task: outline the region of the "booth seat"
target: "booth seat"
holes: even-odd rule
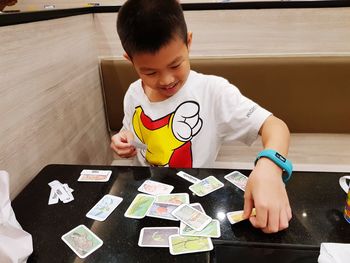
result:
[[[291,132],[291,143],[288,157],[292,160],[295,170],[332,171],[350,172],[350,80],[349,76],[350,68],[350,56],[296,56],[294,57],[209,57],[191,58],[191,68],[198,72],[222,76],[239,88],[242,93],[273,113],[276,117],[280,118],[286,122]],[[131,82],[137,80],[137,75],[132,66],[128,61],[117,58],[100,58],[100,66],[101,78],[105,102],[106,117],[109,131],[111,135],[119,131],[122,125],[123,113],[123,97]],[[215,163],[214,168],[252,169],[256,154],[262,149],[261,141],[257,140],[252,146],[247,146],[237,142],[227,143],[222,146]],[[115,159],[112,165],[130,165],[132,160]]]

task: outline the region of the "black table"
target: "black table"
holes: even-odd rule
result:
[[[224,213],[243,209],[243,192],[223,178],[232,170],[225,169],[180,169],[198,178],[204,178],[212,174],[225,184],[224,187],[204,197],[197,197],[188,189],[190,183],[177,176],[178,169],[162,168],[105,166],[69,165],[47,165],[15,199],[12,204],[18,220],[24,229],[33,235],[34,252],[27,262],[195,262],[270,262],[317,262],[320,242],[329,242],[350,243],[350,226],[344,219],[342,213],[346,196],[338,184],[338,180],[342,173],[318,172],[295,172],[287,185],[287,189],[293,211],[293,217],[287,230],[274,234],[265,234],[254,228],[246,221],[233,225],[225,218],[219,217]],[[123,217],[124,213],[138,192],[138,188],[147,178],[175,186],[173,192],[189,192],[191,203],[197,202],[201,203],[207,214],[213,218],[219,218],[221,227],[221,238],[213,239],[214,249],[210,252],[172,256],[167,248],[144,248],[137,245],[140,230],[144,227],[179,226],[179,222],[147,217],[140,220]],[[83,260],[78,258],[70,248],[61,240],[61,236],[80,224],[84,224],[104,241],[103,246]],[[111,215],[102,223],[88,218],[84,215],[107,193],[123,197],[123,201]],[[60,202],[54,205],[47,205],[50,191],[48,183],[56,179],[63,183],[67,183],[73,189],[74,201],[64,204]],[[78,177],[83,169],[112,169],[112,175],[109,181],[105,183],[77,182]],[[250,170],[239,170],[249,176]]]

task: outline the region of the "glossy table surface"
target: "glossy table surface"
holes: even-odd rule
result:
[[[274,234],[265,234],[254,228],[246,221],[231,226],[224,213],[243,209],[243,191],[224,179],[224,176],[233,170],[224,169],[181,169],[200,179],[213,175],[225,184],[224,187],[204,197],[195,196],[188,188],[191,184],[176,175],[179,169],[161,168],[109,166],[63,165],[48,165],[35,178],[16,198],[12,203],[17,219],[24,229],[32,234],[34,251],[27,262],[178,262],[228,262],[247,257],[252,262],[275,262],[271,259],[280,256],[277,262],[316,262],[321,242],[329,242],[350,243],[350,225],[344,220],[342,212],[345,203],[346,195],[337,183],[343,173],[295,172],[287,185],[287,189],[293,212],[293,217],[287,230]],[[213,239],[214,250],[209,252],[172,256],[167,248],[146,248],[137,246],[140,230],[145,227],[179,226],[179,222],[147,217],[140,219],[125,218],[124,214],[131,202],[138,193],[137,189],[147,178],[175,186],[173,193],[189,192],[191,203],[199,202],[210,217],[220,219],[221,235],[220,239]],[[104,243],[98,250],[84,259],[79,259],[61,239],[62,235],[80,224],[84,224],[102,239]],[[86,218],[86,214],[106,193],[122,197],[123,201],[105,221],[101,222]],[[58,180],[62,183],[66,183],[73,189],[74,201],[64,204],[60,203],[48,206],[50,188],[47,184],[53,180]],[[112,173],[110,180],[104,183],[77,182],[78,177],[83,169],[110,169]],[[242,174],[249,175],[250,171],[241,169]]]

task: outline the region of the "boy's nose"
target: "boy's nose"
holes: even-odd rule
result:
[[[169,85],[174,82],[175,78],[171,75],[173,74],[162,74],[159,80],[159,84],[162,86],[166,86]]]

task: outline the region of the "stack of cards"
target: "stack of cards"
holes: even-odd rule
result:
[[[230,173],[223,177],[227,180],[239,188],[243,191],[245,191],[246,186],[248,179],[248,177],[241,173],[237,171],[235,171]]]
[[[70,202],[74,200],[72,193],[74,190],[70,188],[69,188],[68,184],[63,184],[58,181],[59,180],[55,180],[51,182],[50,181],[49,185],[51,188],[51,190],[48,202],[49,205],[56,204],[57,204],[60,199],[63,203],[67,203]]]
[[[84,169],[81,173],[79,178],[78,179],[79,182],[106,182],[109,180],[112,173],[112,171],[110,170],[90,170]]]

